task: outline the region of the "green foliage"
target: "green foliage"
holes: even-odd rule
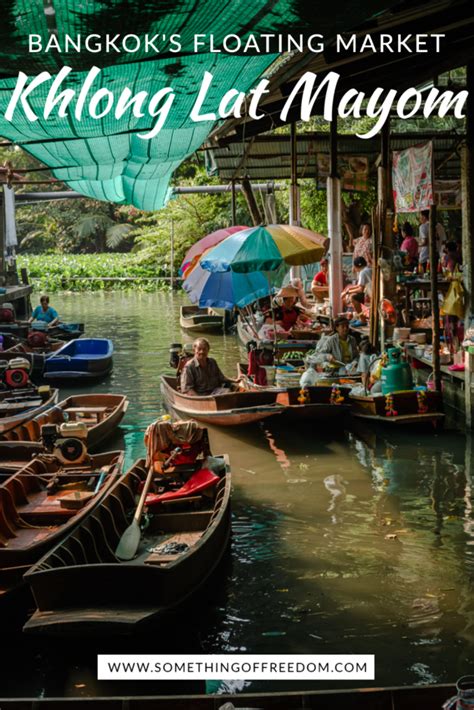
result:
[[[129,254],[84,254],[78,255],[54,253],[40,255],[20,255],[17,260],[19,268],[25,267],[28,271],[29,276],[36,289],[50,293],[66,289],[76,291],[113,290],[124,290],[128,289],[149,291],[165,287],[169,283],[158,279],[169,275],[154,264],[141,263],[137,258]],[[134,281],[104,281],[99,279],[108,278],[126,278],[131,276]]]

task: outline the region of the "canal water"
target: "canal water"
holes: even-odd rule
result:
[[[230,553],[196,600],[157,629],[139,638],[59,640],[23,636],[20,632],[22,617],[3,619],[0,697],[44,697],[183,693],[197,690],[193,685],[96,681],[96,653],[375,653],[376,681],[362,685],[386,686],[448,682],[474,670],[474,518],[471,495],[473,470],[472,438],[447,430],[441,433],[387,432],[364,428],[352,431],[290,425],[285,429],[272,420],[242,429],[210,429],[212,451],[229,453],[233,478],[233,535]],[[159,389],[160,374],[168,371],[168,344],[190,340],[180,331],[178,313],[182,295],[163,293],[57,294],[52,303],[66,320],[86,322],[87,335],[113,338],[115,348],[114,371],[109,380],[96,386],[95,391],[125,392],[131,402],[119,433],[105,448],[125,447],[128,464],[143,454],[143,433],[148,423],[164,412]],[[238,681],[207,684],[207,692],[271,691],[304,689],[305,684]],[[233,375],[240,350],[235,335],[212,336],[212,353],[229,375]],[[336,682],[317,685],[321,687],[335,687]]]

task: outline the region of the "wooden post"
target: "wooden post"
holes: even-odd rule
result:
[[[300,207],[299,194],[298,177],[297,154],[297,135],[296,124],[292,123],[290,126],[290,145],[291,167],[290,197],[289,208],[289,224],[300,226]]]
[[[247,203],[252,221],[254,226],[258,226],[262,224],[264,220],[263,220],[252,190],[251,184],[248,178],[243,178],[241,182],[242,190]]]
[[[232,179],[231,184],[231,205],[232,221],[232,225],[235,226],[237,221],[236,214],[236,198],[235,181],[236,180]]]
[[[171,291],[174,287],[174,221],[175,220],[171,219],[170,232],[170,281]]]
[[[341,209],[341,186],[337,168],[337,116],[333,115],[330,127],[330,175],[327,180],[327,200],[328,234],[330,241],[330,277],[329,290],[331,309],[331,315],[334,319],[342,309],[341,293],[343,288],[342,267],[342,253],[343,249],[342,238]]]
[[[468,90],[466,128],[466,142],[462,150],[462,233],[463,267],[463,283],[466,299],[465,323],[468,327],[474,320],[474,175],[474,63],[472,62],[467,65],[466,89]],[[465,353],[465,406],[466,428],[470,430],[474,429],[474,356],[469,353]]]
[[[429,234],[429,251],[430,265],[431,297],[433,332],[432,344],[433,350],[433,370],[434,382],[436,391],[441,392],[440,351],[440,339],[438,286],[437,275],[438,257],[436,239],[436,205],[432,205],[430,209]]]
[[[300,226],[300,221],[299,188],[297,178],[298,178],[297,157],[297,134],[296,125],[293,121],[290,126],[290,145],[291,167],[290,199],[289,208],[289,225]],[[297,266],[292,266],[290,270],[290,278],[292,279],[301,277],[301,267]]]

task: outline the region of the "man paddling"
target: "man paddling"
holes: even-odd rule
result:
[[[239,381],[225,376],[220,369],[215,359],[207,357],[211,346],[206,338],[199,338],[194,341],[193,346],[194,357],[186,364],[181,374],[180,387],[182,393],[187,395],[196,396],[205,396],[213,394],[221,394],[229,391],[222,385],[229,384],[235,384]]]

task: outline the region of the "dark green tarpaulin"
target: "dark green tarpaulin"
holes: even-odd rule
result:
[[[202,144],[213,126],[213,121],[193,122],[188,118],[206,70],[214,74],[214,81],[203,110],[215,111],[224,93],[232,87],[247,92],[278,55],[241,55],[204,52],[192,53],[194,34],[213,34],[216,47],[229,32],[244,37],[252,33],[296,33],[302,30],[333,34],[334,20],[325,3],[320,26],[311,27],[318,15],[316,4],[300,0],[125,0],[18,0],[0,3],[3,23],[0,34],[0,134],[21,145],[33,155],[52,168],[55,176],[85,195],[99,199],[132,204],[143,209],[159,209],[164,203],[170,178],[176,167]],[[122,118],[116,119],[113,111],[97,121],[85,111],[81,121],[71,115],[61,119],[55,109],[47,120],[42,116],[45,99],[52,80],[42,85],[31,94],[29,103],[40,119],[30,122],[21,109],[16,109],[12,123],[4,115],[20,69],[32,78],[44,70],[54,75],[65,65],[74,70],[60,87],[79,91],[89,70],[94,64],[102,69],[90,93],[105,86],[117,96],[128,86],[133,94],[143,90],[152,95],[160,89],[171,85],[176,97],[164,126],[156,137],[145,141],[136,135],[151,130],[154,120],[147,112],[140,118],[127,111]],[[168,50],[170,34],[180,34],[182,53],[145,53],[144,47],[137,53],[28,53],[28,35],[39,34],[44,48],[53,34],[63,47],[65,35],[85,37],[90,34],[123,36],[131,32],[143,40],[145,35],[168,38],[163,47]],[[367,5],[365,14],[386,3],[371,0]],[[339,5],[338,16],[343,14]]]

